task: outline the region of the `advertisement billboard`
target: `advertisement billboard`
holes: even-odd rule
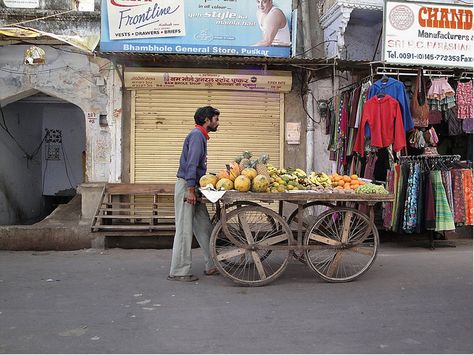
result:
[[[473,46],[474,36],[472,31],[473,19],[472,7],[459,5],[449,5],[437,3],[385,1],[384,30],[384,53],[383,58],[387,63],[417,65],[427,65],[444,67],[454,67],[471,68],[473,64]]]
[[[228,55],[241,56],[289,57],[291,45],[291,0],[102,0],[101,21],[101,38],[100,47],[103,52],[167,53],[182,54]]]

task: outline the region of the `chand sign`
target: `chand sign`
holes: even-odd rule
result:
[[[430,65],[446,67],[473,67],[473,46],[474,36],[472,32],[473,20],[472,8],[467,6],[422,3],[418,2],[405,2],[387,1],[385,8],[384,35],[384,60],[389,63],[419,65]]]
[[[289,57],[291,45],[291,0],[258,1],[254,0],[102,0],[101,23],[101,40],[100,47],[102,52],[162,53],[253,56]]]

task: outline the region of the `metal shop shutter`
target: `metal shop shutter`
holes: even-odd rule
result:
[[[214,173],[223,168],[244,150],[251,150],[256,157],[265,152],[270,155],[270,163],[278,167],[283,163],[283,93],[212,90],[139,90],[132,91],[131,154],[131,182],[171,183],[175,182],[183,142],[185,137],[194,126],[194,114],[197,107],[208,105],[218,108],[221,112],[218,132],[212,133],[208,145],[208,171]]]

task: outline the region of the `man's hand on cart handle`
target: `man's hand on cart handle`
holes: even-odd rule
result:
[[[196,204],[198,199],[194,187],[188,187],[184,201],[193,205],[195,205]]]

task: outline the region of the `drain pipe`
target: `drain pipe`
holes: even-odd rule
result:
[[[306,142],[306,170],[308,173],[313,170],[314,146],[314,134],[315,128],[313,119],[314,115],[313,97],[311,94],[310,87],[308,93],[306,96],[306,111],[307,115]]]

